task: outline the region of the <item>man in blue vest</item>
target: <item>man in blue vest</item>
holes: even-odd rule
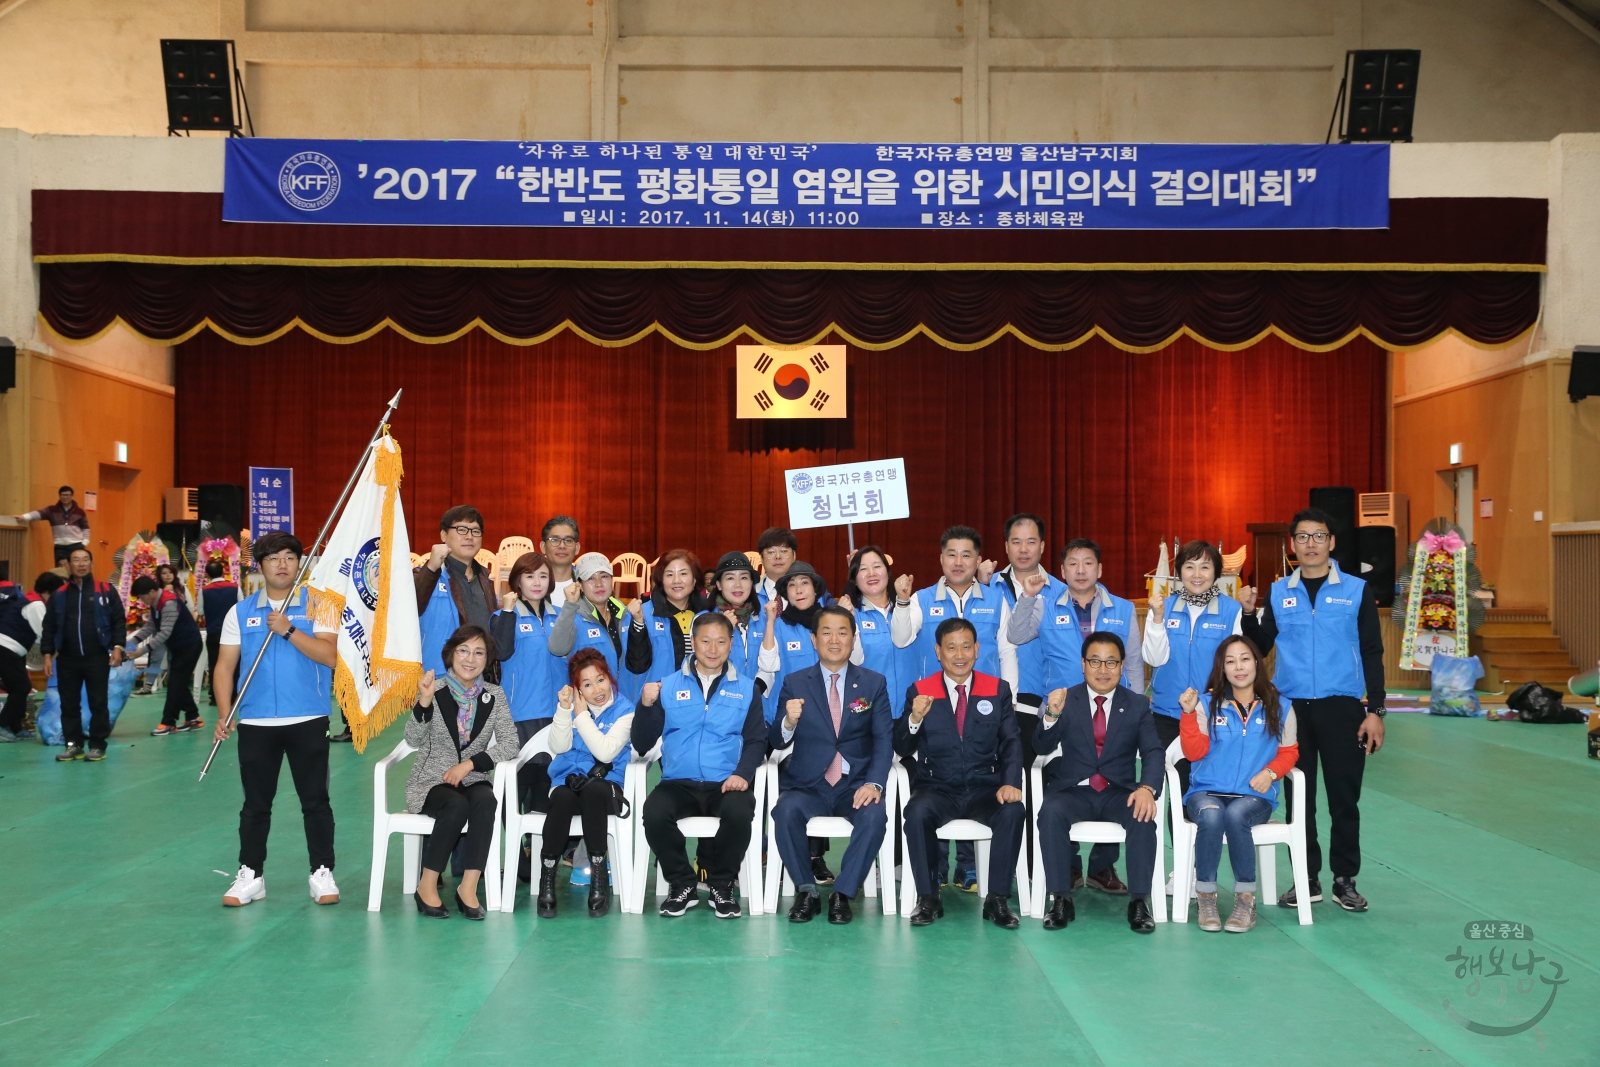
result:
[[[735,882],[751,837],[756,801],[751,787],[765,752],[767,733],[761,688],[727,663],[732,645],[732,626],[724,615],[710,611],[696,617],[692,625],[693,655],[661,681],[644,684],[633,722],[632,739],[636,751],[645,756],[660,742],[662,780],[645,800],[642,815],[645,836],[670,886],[659,910],[663,917],[679,917],[698,903],[696,873],[688,858],[685,837],[677,826],[679,818],[716,816],[721,822],[708,850],[701,841],[701,856],[707,865],[709,898],[717,918],[733,919],[741,914]],[[759,886],[745,886],[748,895],[758,894]]]
[[[164,648],[168,654],[168,682],[161,723],[152,732],[152,736],[169,736],[176,733],[198,730],[203,726],[192,692],[193,676],[203,645],[199,629],[182,597],[172,590],[163,588],[151,577],[142,575],[132,582],[131,592],[149,608],[147,623],[130,639],[136,644],[130,653],[134,657]],[[180,711],[184,715],[181,725],[178,719]]]
[[[1133,603],[1111,594],[1101,582],[1103,567],[1100,547],[1092,540],[1077,537],[1064,544],[1060,559],[1060,571],[1066,590],[1045,596],[1046,583],[1039,574],[1023,580],[1023,593],[1011,618],[1009,637],[1019,650],[1036,641],[1043,653],[1046,693],[1083,683],[1082,643],[1090,632],[1113,632],[1126,647],[1121,684],[1133,693],[1143,694],[1145,685],[1139,642],[1135,640],[1137,619]],[[1114,865],[1120,850],[1117,844],[1096,844],[1090,854],[1088,879],[1082,876],[1082,860],[1074,853],[1074,889],[1083,883],[1115,895],[1127,894],[1127,886],[1118,878]]]
[[[1290,529],[1298,567],[1289,575],[1274,582],[1258,619],[1254,588],[1244,587],[1239,598],[1244,612],[1243,633],[1257,644],[1264,656],[1277,647],[1274,685],[1293,702],[1298,730],[1299,756],[1297,765],[1305,777],[1310,902],[1320,902],[1322,854],[1316,826],[1316,784],[1320,762],[1332,828],[1329,855],[1335,901],[1347,911],[1365,912],[1369,903],[1356,891],[1355,880],[1360,868],[1360,796],[1366,758],[1380,749],[1384,740],[1385,695],[1382,638],[1376,604],[1363,579],[1342,572],[1332,558],[1335,542],[1332,517],[1316,508],[1296,513]],[[1279,900],[1280,907],[1296,907],[1298,902],[1292,886]]]
[[[40,638],[46,676],[58,671],[58,690],[66,749],[55,758],[60,762],[83,760],[94,762],[105,759],[110,728],[108,689],[110,670],[122,663],[126,633],[126,612],[118,592],[107,583],[93,579],[93,557],[89,549],[79,546],[70,550],[68,582],[50,597]],[[91,717],[88,744],[85,750],[81,711],[82,695],[86,687]]]
[[[992,578],[988,586],[1004,598],[1010,611],[1014,612],[1018,601],[1025,593],[1025,587],[1039,589],[1047,600],[1057,598],[1067,588],[1042,565],[1046,547],[1043,518],[1031,513],[1020,513],[1007,518],[1004,529],[1004,545],[1009,563]],[[1043,643],[1035,641],[1021,646],[1014,646],[1017,663],[1015,702],[1022,739],[1025,767],[1031,767],[1034,755],[1031,740],[1048,688],[1045,683],[1045,661]]]
[[[484,524],[481,513],[475,507],[460,505],[447,510],[440,519],[441,543],[432,546],[429,559],[413,570],[422,639],[422,655],[425,669],[442,670],[442,651],[445,641],[462,625],[473,624],[489,631],[491,617],[499,606],[494,587],[486,570],[478,565],[475,556],[483,546]],[[498,679],[498,664],[491,664],[494,676],[489,681]]]
[[[286,757],[301,805],[310,863],[309,895],[318,904],[337,904],[340,895],[334,881],[334,820],[329,799],[329,728],[337,630],[308,617],[309,592],[301,587],[290,600],[303,552],[301,542],[286,532],[270,532],[256,541],[253,554],[266,586],[261,592],[237,603],[225,618],[215,675],[219,714],[213,737],[221,743],[231,734],[229,711],[234,707],[236,673],[248,674],[259,653],[262,658],[238,707],[239,762],[244,801],[240,814],[240,868],[222,903],[240,907],[265,896],[264,871],[273,805],[282,764]]]

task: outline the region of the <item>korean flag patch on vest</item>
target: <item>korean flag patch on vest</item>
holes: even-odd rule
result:
[[[518,633],[532,633],[534,629],[534,625],[530,622],[523,622],[518,624]]]
[[[587,630],[587,636],[591,639],[597,639],[601,637],[602,633],[601,629],[593,627],[589,627]]]
[[[676,693],[676,699],[682,701],[690,700],[691,695],[691,690],[678,690]]]
[[[258,628],[261,624],[261,618],[257,616],[247,618],[246,623],[247,628]]]
[[[1167,619],[1166,626],[1169,629],[1179,629],[1181,626],[1181,620],[1176,617]]]
[[[945,613],[945,608],[942,606],[932,606],[929,611],[929,615],[932,617],[942,617]]]
[[[1057,615],[1055,618],[1055,624],[1059,626],[1069,625],[1069,617],[1066,615]]]
[[[1286,609],[1297,607],[1297,597],[1289,596],[1291,597],[1285,597],[1282,601],[1282,607]]]
[[[446,580],[441,580],[437,586],[437,591],[442,592],[448,592],[448,585]]]
[[[802,647],[802,642],[797,640],[786,642],[786,651],[800,651]]]
[[[656,620],[654,623],[654,629],[659,632],[664,632],[666,628],[665,622],[661,620]]]
[[[863,630],[876,630],[876,622],[873,620],[861,620],[860,625]]]

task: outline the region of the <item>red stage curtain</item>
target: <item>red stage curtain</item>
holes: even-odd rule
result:
[[[625,347],[599,348],[567,333],[535,346],[513,347],[477,331],[447,344],[421,345],[387,331],[360,343],[335,346],[296,332],[262,346],[243,347],[206,332],[177,347],[178,483],[244,482],[249,464],[292,466],[296,472],[297,533],[313,537],[390,395],[406,388],[393,431],[405,452],[404,500],[414,547],[433,543],[438,516],[451,504],[470,502],[485,512],[489,547],[513,533],[535,537],[544,518],[565,511],[580,519],[584,545],[609,555],[690,546],[708,567],[722,551],[751,549],[761,528],[788,522],[780,482],[785,468],[903,455],[910,483],[911,520],[857,526],[857,544],[878,541],[923,585],[937,578],[937,535],[948,523],[974,524],[987,540],[986,555],[1004,560],[1000,529],[1007,514],[1024,509],[1045,516],[1052,554],[1067,536],[1091,536],[1104,547],[1107,585],[1117,593],[1140,596],[1161,539],[1202,537],[1234,548],[1246,539],[1246,522],[1286,521],[1316,485],[1381,489],[1385,470],[1386,352],[1363,339],[1318,355],[1271,338],[1240,352],[1219,352],[1185,340],[1151,354],[1128,354],[1098,339],[1065,354],[1042,352],[1010,338],[964,354],[919,338],[885,352],[850,350],[850,419],[753,422],[733,418],[734,348],[688,351],[656,336]],[[835,588],[844,575],[845,530],[801,532],[801,551]]]

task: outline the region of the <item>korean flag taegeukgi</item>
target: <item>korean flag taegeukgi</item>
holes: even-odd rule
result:
[[[412,579],[409,539],[398,492],[403,472],[400,447],[386,433],[376,444],[308,582],[312,613],[320,624],[338,626],[334,690],[358,751],[414,704],[422,675],[420,627]]]

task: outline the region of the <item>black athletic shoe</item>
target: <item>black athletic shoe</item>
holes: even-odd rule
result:
[[[835,880],[835,875],[828,867],[824,857],[816,856],[811,858],[811,865],[813,876],[813,882],[817,885],[831,885]]]
[[[68,743],[64,752],[58,754],[54,757],[57,762],[80,761],[85,758],[84,750],[81,745],[74,743]]]
[[[710,884],[708,889],[711,906],[717,918],[722,919],[733,919],[741,917],[742,913],[736,892],[732,885]]]
[[[669,894],[659,907],[659,914],[664,917],[681,917],[686,911],[699,903],[696,888],[693,884],[669,887]]]
[[[107,750],[103,747],[90,747],[83,757],[86,762],[95,762],[104,761],[107,756]]]
[[[353,742],[353,737],[348,725],[341,733],[329,735],[329,741],[336,743],[349,743]]]
[[[1310,903],[1321,903],[1323,899],[1322,887],[1318,878],[1312,876],[1309,880]],[[1295,889],[1291,886],[1278,900],[1278,906],[1288,908],[1295,908],[1299,905]]]
[[[1345,910],[1355,912],[1364,912],[1368,910],[1368,901],[1357,892],[1354,879],[1335,876],[1332,893],[1335,901]]]

